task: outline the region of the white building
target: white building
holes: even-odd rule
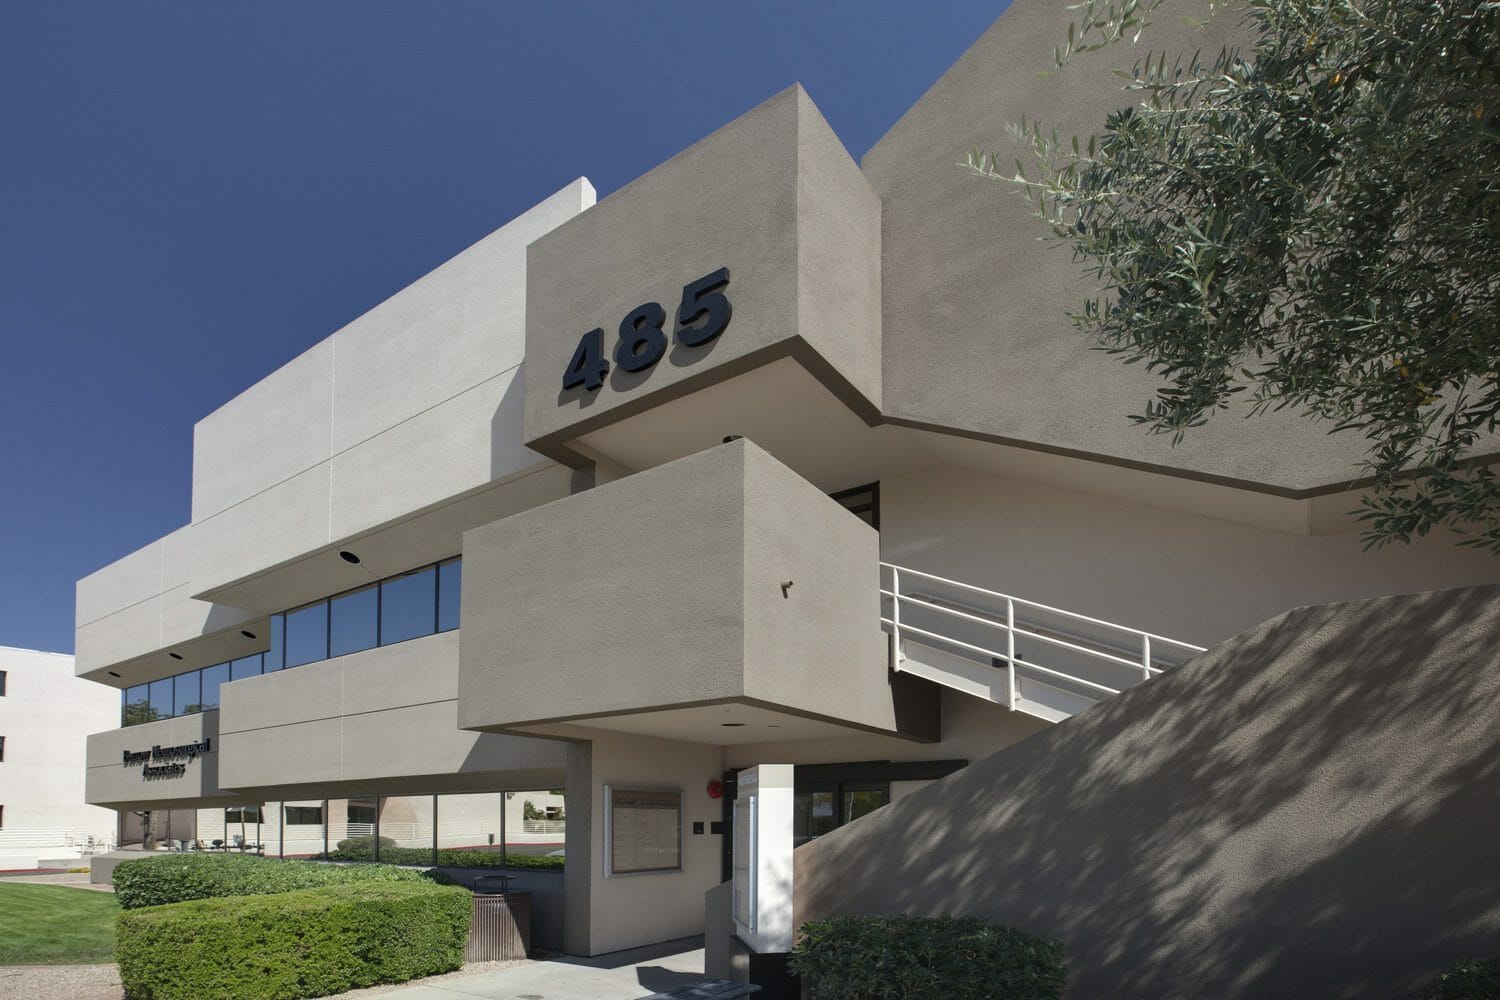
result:
[[[88,801],[173,814],[171,840],[280,854],[439,862],[445,849],[504,854],[517,821],[538,852],[564,829],[566,872],[529,876],[539,943],[587,956],[704,932],[723,942],[738,773],[757,765],[795,765],[787,798],[800,858],[906,815],[915,818],[867,855],[910,860],[976,816],[1008,788],[978,789],[962,808],[941,802],[978,765],[1148,698],[1158,675],[1295,607],[1494,583],[1500,560],[1435,537],[1365,553],[1352,519],[1361,442],[1287,414],[1217,417],[1179,449],[1130,425],[1151,379],[1082,343],[1065,316],[1085,292],[1067,252],[1048,253],[1026,202],[957,167],[969,146],[998,146],[1024,111],[1089,129],[1119,100],[1116,80],[1099,60],[1049,84],[1036,77],[1069,15],[1055,0],[1021,0],[856,164],[805,91],[792,86],[600,201],[580,178],[256,383],[195,425],[191,522],[78,582],[77,673],[126,696],[123,725],[89,741]],[[1410,904],[1358,914],[1368,940],[1420,971],[1445,953]],[[1265,819],[1263,864],[1315,861],[1327,817],[1306,803]],[[1156,940],[1245,940],[1230,891],[1195,901]],[[1494,871],[1482,823],[1439,811],[1452,835],[1442,854]],[[1327,698],[1291,721],[1356,733],[1382,711]],[[1121,808],[1094,830],[1108,844],[1144,843],[1166,817]],[[1006,895],[976,883],[917,907],[975,912]],[[1492,819],[1496,768],[1452,775]],[[1377,854],[1359,885],[1408,875],[1416,854]],[[1253,744],[1223,769],[1276,767],[1278,748]],[[1271,955],[1266,996],[1305,972]],[[1425,634],[1421,604],[1391,611],[1405,635]],[[847,880],[893,896],[881,863]],[[1356,790],[1335,811],[1356,820],[1374,809]],[[755,944],[737,935],[740,960],[774,966]],[[1166,885],[1141,906],[1158,913],[1179,905]],[[1371,666],[1399,649],[1386,641],[1363,653]],[[1391,717],[1429,719],[1421,703]]]
[[[0,646],[0,869],[35,868],[39,860],[76,859],[91,849],[112,843],[116,829],[115,811],[86,804],[83,769],[88,735],[117,727],[121,703],[118,693],[75,676],[73,656]]]

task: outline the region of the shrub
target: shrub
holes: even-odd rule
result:
[[[250,855],[170,854],[123,862],[114,871],[115,894],[122,908],[129,909],[207,898],[270,894],[344,883],[419,882],[419,873],[383,865],[340,866],[306,861],[287,861]]]
[[[466,890],[419,881],[415,883],[348,884],[243,898],[204,899],[122,912],[117,919],[116,957],[126,994],[134,1000],[199,1000],[211,997],[234,997],[240,1000],[292,1000],[330,995],[383,983],[396,983],[456,969],[461,966],[470,918],[471,896]]]
[[[361,836],[342,840],[337,843],[334,851],[330,852],[328,857],[338,860],[361,861],[374,860],[375,837],[371,836]],[[379,848],[382,854],[396,848],[396,841],[387,837],[379,837]]]
[[[437,853],[437,865],[452,867],[521,868],[530,869],[563,870],[565,858],[463,849],[439,849]],[[388,838],[381,837],[379,860],[384,864],[429,866],[433,864],[433,851],[427,847],[399,847]],[[341,841],[326,856],[330,861],[368,861],[373,859],[372,838],[365,837]]]
[[[1500,960],[1475,961],[1463,959],[1441,975],[1422,995],[1422,1000],[1495,1000],[1500,997]]]
[[[790,970],[802,977],[811,1000],[883,1000],[887,998],[941,997],[945,1000],[980,1000],[1001,996],[1011,1000],[1054,1000],[1061,998],[1067,977],[1061,943],[974,919],[871,916],[843,916],[805,923],[790,959]]]

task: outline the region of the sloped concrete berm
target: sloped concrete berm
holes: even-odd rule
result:
[[[1071,997],[1397,997],[1462,956],[1500,956],[1500,587],[1482,587],[1295,609],[1216,647],[1181,668],[986,759],[796,851],[796,921],[840,913],[966,914],[1060,938],[1067,948]]]

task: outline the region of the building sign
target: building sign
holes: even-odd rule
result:
[[[199,742],[167,747],[156,745],[149,750],[137,751],[123,751],[123,766],[143,765],[143,778],[150,779],[181,777],[186,773],[186,762],[191,762],[200,754],[211,753],[211,739],[205,738]],[[155,761],[167,761],[171,763],[151,763]]]
[[[692,348],[705,346],[715,340],[729,325],[733,309],[725,293],[730,279],[729,268],[721,268],[685,285],[678,310],[675,338],[679,345]],[[620,323],[613,358],[617,368],[629,373],[644,372],[658,363],[667,351],[667,336],[664,329],[668,313],[658,302],[647,302],[630,311]],[[604,330],[598,327],[582,336],[563,374],[562,387],[565,392],[580,387],[591,392],[601,388],[611,366],[605,357]]]
[[[682,870],[682,793],[678,791],[619,789],[606,786],[605,834],[607,849],[605,876]]]

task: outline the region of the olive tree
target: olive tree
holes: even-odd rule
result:
[[[1023,146],[1019,158],[975,149],[967,165],[1019,188],[1097,282],[1098,293],[1082,302],[1072,319],[1100,347],[1161,375],[1161,385],[1132,420],[1178,439],[1242,396],[1253,413],[1289,407],[1366,439],[1367,491],[1361,512],[1367,545],[1407,540],[1442,525],[1462,535],[1461,543],[1500,551],[1500,481],[1487,463],[1500,410],[1500,4],[1491,0],[1250,0],[1227,12],[1205,5],[1206,16],[1244,17],[1248,44],[1209,55],[1150,52],[1124,75],[1132,105],[1107,116],[1094,138],[1066,140],[1040,122],[1024,121],[1010,130]],[[1060,71],[1078,53],[1141,37],[1164,0],[1086,0],[1053,57]]]

